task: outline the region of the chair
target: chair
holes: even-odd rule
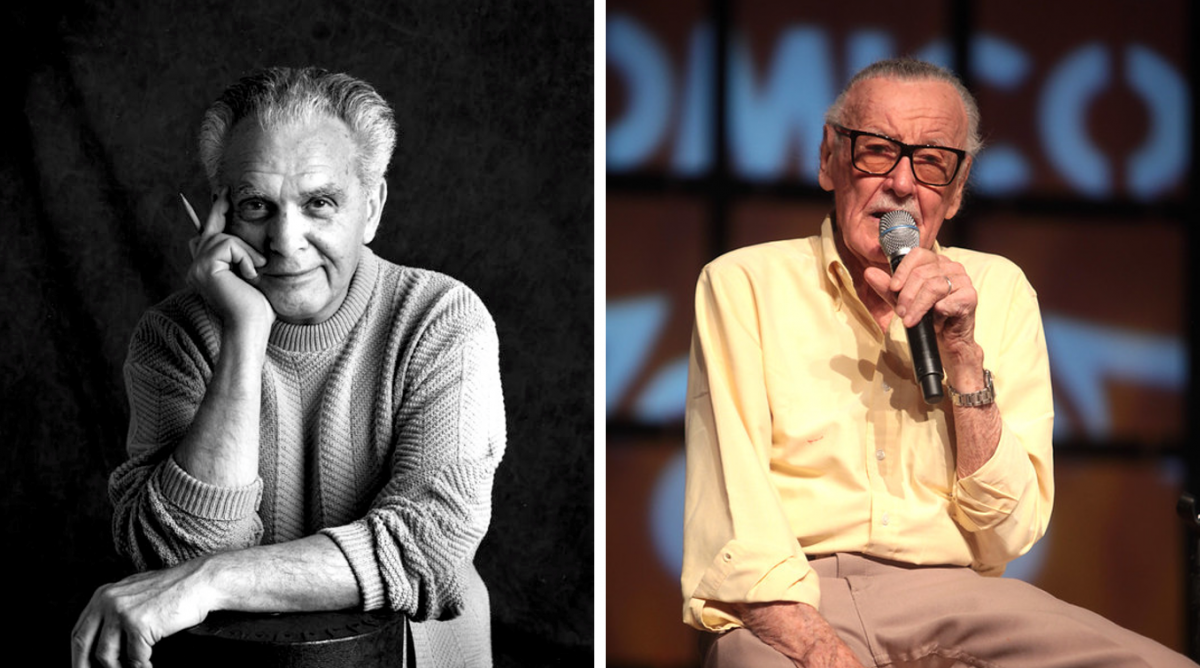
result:
[[[156,668],[172,668],[252,666],[259,668],[330,668],[348,666],[367,668],[405,668],[409,660],[407,619],[404,614],[388,611],[341,610],[329,612],[275,613],[214,612],[201,624],[164,639],[153,648],[153,661]]]

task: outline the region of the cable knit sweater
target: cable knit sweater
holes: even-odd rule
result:
[[[185,434],[204,395],[220,352],[221,322],[194,290],[179,292],[147,312],[134,332],[125,369],[131,412],[127,461],[110,476],[116,547],[142,570],[167,567],[207,553],[291,540],[318,532],[328,535],[343,552],[357,580],[364,610],[389,607],[421,622],[411,626],[418,665],[491,665],[488,593],[471,562],[490,520],[492,480],[506,443],[495,325],[479,299],[465,286],[439,273],[391,265],[365,248],[343,304],[327,322],[308,326],[274,323],[262,377],[259,480],[244,488],[221,488],[191,477],[170,455]]]

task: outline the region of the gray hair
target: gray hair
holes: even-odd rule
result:
[[[842,124],[845,103],[851,89],[859,82],[874,78],[881,78],[899,81],[939,81],[947,83],[954,87],[960,98],[966,111],[968,126],[966,152],[974,157],[984,146],[979,131],[980,115],[977,104],[973,96],[954,73],[947,69],[927,62],[906,57],[902,58],[882,60],[866,67],[854,75],[826,112],[825,123]]]
[[[216,188],[222,158],[233,129],[242,119],[252,119],[265,129],[309,120],[319,115],[343,121],[348,126],[357,145],[357,176],[368,189],[377,186],[383,179],[396,143],[396,128],[392,109],[370,84],[345,74],[308,67],[304,68],[267,68],[246,76],[225,90],[205,113],[198,137],[200,157],[210,183]]]

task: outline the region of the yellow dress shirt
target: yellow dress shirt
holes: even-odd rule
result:
[[[1046,531],[1053,501],[1052,446],[1053,413],[1048,361],[1036,294],[1018,267],[1002,257],[952,247],[934,249],[964,266],[978,293],[975,335],[991,372],[1004,427],[994,457],[965,479],[956,478],[952,405],[949,398],[937,406],[926,405],[915,382],[905,329],[897,317],[884,333],[861,302],[835,246],[830,218],[825,219],[820,236],[765,244],[732,251],[705,266],[697,285],[686,416],[687,474],[682,583],[685,623],[714,632],[742,625],[729,604],[739,602],[797,601],[820,606],[819,581],[805,557],[853,551],[912,564],[966,565],[986,575],[1000,575],[1008,561],[1026,552]]]

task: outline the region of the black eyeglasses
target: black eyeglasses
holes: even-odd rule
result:
[[[932,186],[945,186],[953,181],[966,154],[964,150],[938,146],[916,146],[905,144],[885,136],[846,128],[839,125],[831,124],[835,131],[851,140],[852,164],[860,171],[873,175],[887,175],[903,157],[909,157],[914,178],[921,183]]]

